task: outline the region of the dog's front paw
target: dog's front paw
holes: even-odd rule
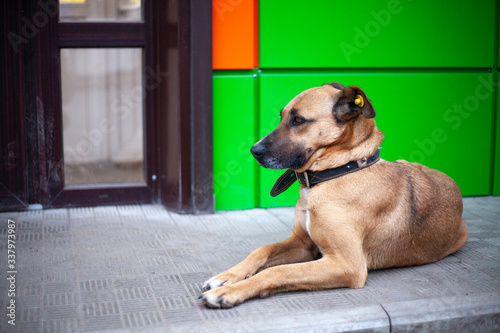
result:
[[[234,284],[240,281],[249,277],[250,276],[249,274],[245,275],[235,274],[227,271],[225,272],[215,276],[208,280],[203,284],[203,290],[205,291],[224,286]]]
[[[245,300],[238,297],[238,292],[234,286],[224,286],[222,287],[206,291],[199,297],[204,305],[210,308],[221,308],[226,309],[231,308],[239,304]]]

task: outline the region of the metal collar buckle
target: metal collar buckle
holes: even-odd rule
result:
[[[305,171],[303,172],[307,188],[310,188],[310,184],[308,175],[307,171]],[[299,182],[300,184],[301,182],[301,180],[297,172],[295,170],[295,173],[296,177]]]
[[[367,162],[368,162],[368,158],[364,158],[360,160],[358,160],[356,161],[358,165],[358,167],[361,167],[359,168],[366,166]]]

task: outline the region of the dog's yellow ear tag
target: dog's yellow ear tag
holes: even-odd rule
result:
[[[357,106],[362,107],[364,106],[364,100],[362,96],[360,95],[356,95],[356,97],[354,101],[354,102]]]

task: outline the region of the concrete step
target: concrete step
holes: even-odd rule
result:
[[[230,310],[214,310],[205,308],[198,299],[203,281],[243,260],[254,248],[284,239],[292,232],[293,208],[264,209],[224,212],[201,216],[174,214],[157,205],[94,207],[6,213],[0,213],[0,306],[3,314],[0,318],[0,332],[233,332],[338,332],[342,331],[369,332],[496,332],[500,331],[500,197],[464,198],[464,216],[470,231],[469,240],[462,250],[434,264],[374,271],[370,272],[364,289],[340,289],[309,292],[305,291],[277,294],[265,299],[252,299]],[[14,273],[8,273],[7,258],[8,219],[16,223],[15,262]],[[9,324],[9,303],[15,299],[15,326]],[[14,274],[15,297],[8,296],[12,286],[6,279]]]

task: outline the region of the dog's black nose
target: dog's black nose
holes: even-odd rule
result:
[[[262,156],[265,152],[266,148],[263,146],[265,145],[257,144],[251,148],[251,152],[254,157],[258,157]]]

